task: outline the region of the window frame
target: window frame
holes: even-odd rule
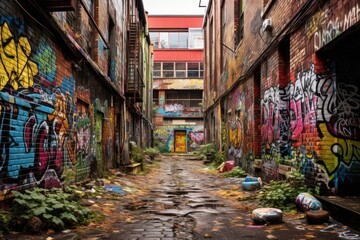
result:
[[[244,1],[242,0],[234,0],[235,7],[236,5],[238,6],[234,8],[235,13],[234,11],[235,23],[237,24],[234,24],[235,28],[234,31],[236,32],[234,33],[235,39],[235,46],[238,46],[242,41],[244,37]]]
[[[202,79],[203,78],[204,70],[204,63],[202,62],[154,62],[153,71],[153,78],[157,79],[162,78],[172,78],[176,79],[177,78],[181,79],[188,78],[198,78]],[[164,64],[170,64],[172,65],[172,69],[165,69]],[[185,64],[185,68],[179,69],[178,68],[179,63],[180,64]],[[195,68],[193,68],[189,70],[189,65],[192,65],[195,64],[198,66]],[[178,76],[177,73],[185,73],[185,76]],[[196,72],[197,74],[192,75],[191,73],[189,76],[189,71]],[[164,73],[171,73],[169,72],[173,72],[172,76],[167,75]]]

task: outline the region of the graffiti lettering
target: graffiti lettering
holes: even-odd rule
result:
[[[313,37],[314,39],[314,45],[315,51],[320,49],[320,48],[324,46],[331,41],[341,33],[343,32],[352,26],[360,20],[360,8],[358,4],[355,5],[357,6],[353,6],[343,17],[339,16],[332,20],[331,20],[323,27],[316,32],[315,32]],[[321,18],[317,19],[318,23],[320,23],[321,19],[319,19]],[[314,26],[314,23],[310,24]]]
[[[334,231],[338,233],[339,237],[340,238],[347,239],[351,240],[350,239],[356,240],[354,239],[360,239],[360,237],[358,234],[352,233],[351,232],[351,231],[339,224],[332,224],[321,230],[319,231],[324,232],[334,232]]]
[[[165,112],[182,112],[184,110],[184,106],[180,104],[172,104],[168,105],[165,105],[164,108]]]

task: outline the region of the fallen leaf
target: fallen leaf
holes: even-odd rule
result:
[[[213,236],[211,234],[207,233],[205,233],[204,236],[204,238],[211,238]]]

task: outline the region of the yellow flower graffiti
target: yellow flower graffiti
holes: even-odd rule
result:
[[[8,82],[16,91],[20,84],[22,87],[27,88],[33,86],[33,77],[38,73],[38,69],[36,64],[29,59],[31,52],[31,47],[28,39],[24,37],[20,37],[18,43],[16,43],[7,23],[4,23],[0,28],[0,90],[2,90]]]

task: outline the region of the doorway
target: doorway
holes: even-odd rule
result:
[[[174,133],[174,146],[175,144],[174,151],[176,153],[186,153],[187,149],[186,138],[186,131],[184,130],[175,130]]]

